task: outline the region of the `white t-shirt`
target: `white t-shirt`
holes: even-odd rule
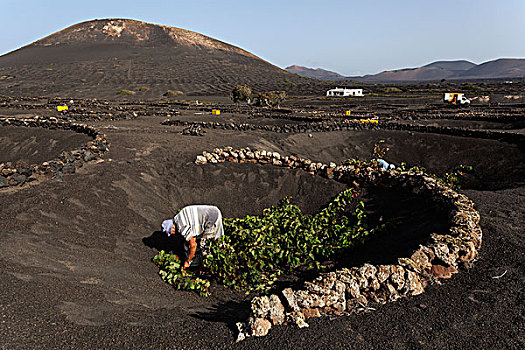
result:
[[[224,234],[222,219],[222,215],[220,211],[216,206],[202,205],[191,205],[183,208],[173,219],[179,233],[188,241],[193,237],[203,236],[200,238],[209,239],[220,239]]]

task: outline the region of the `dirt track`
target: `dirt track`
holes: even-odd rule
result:
[[[281,134],[256,131],[247,132],[209,129],[204,137],[180,135],[182,128],[159,125],[164,118],[145,116],[132,120],[93,122],[108,135],[112,149],[103,163],[87,165],[61,182],[47,181],[21,189],[0,192],[0,291],[0,343],[4,349],[31,348],[175,348],[179,349],[228,348],[264,349],[279,348],[366,349],[404,348],[463,348],[467,349],[522,348],[525,344],[524,332],[523,167],[515,164],[523,161],[523,146],[497,141],[395,131],[346,131],[306,134]],[[277,327],[266,337],[233,344],[235,337],[233,324],[246,314],[247,296],[213,285],[211,298],[201,298],[190,293],[176,291],[161,281],[150,259],[158,249],[169,246],[170,242],[157,232],[160,222],[184,205],[202,203],[219,205],[225,216],[253,214],[275,203],[285,195],[291,195],[305,212],[315,211],[343,188],[341,184],[302,172],[248,164],[223,164],[216,166],[198,166],[193,163],[196,155],[217,146],[249,147],[299,155],[323,162],[339,161],[356,156],[366,159],[374,142],[384,138],[392,149],[389,159],[420,164],[439,174],[459,163],[474,165],[476,177],[464,193],[474,200],[481,214],[484,239],[480,259],[470,271],[463,271],[442,285],[432,286],[422,295],[383,306],[370,313],[338,318],[309,320],[310,328]],[[23,143],[19,131],[3,128],[0,135],[12,149]],[[55,132],[32,129],[30,133],[36,137],[35,147],[40,149],[39,139]],[[65,135],[53,134],[66,147],[74,147],[74,140]],[[418,215],[428,215],[420,211],[406,221],[415,225],[424,222]],[[439,225],[439,215],[433,224]]]

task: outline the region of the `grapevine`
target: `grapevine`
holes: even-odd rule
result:
[[[214,278],[226,286],[245,291],[268,291],[283,273],[292,273],[299,268],[304,271],[320,271],[322,267],[321,262],[334,257],[348,249],[364,243],[367,238],[382,227],[370,229],[367,225],[364,203],[358,200],[359,193],[354,189],[347,189],[339,194],[319,212],[311,215],[304,215],[296,205],[292,204],[289,197],[285,197],[275,206],[263,210],[262,215],[237,218],[225,218],[223,222],[225,230],[225,236],[219,240],[212,240],[208,248],[209,253],[204,260],[204,265]],[[182,273],[181,263],[178,257],[161,251],[153,260],[159,266],[161,278],[176,288],[193,290],[201,295],[208,295],[209,281]]]

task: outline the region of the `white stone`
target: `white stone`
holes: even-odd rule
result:
[[[198,156],[197,157],[195,163],[196,164],[200,165],[201,164],[206,164],[207,162],[207,161],[206,157],[200,155]]]

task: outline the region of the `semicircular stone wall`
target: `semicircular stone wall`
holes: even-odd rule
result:
[[[85,124],[63,121],[53,117],[47,118],[41,118],[36,116],[32,118],[23,119],[8,117],[4,118],[0,118],[0,126],[35,127],[39,128],[71,130],[78,133],[82,133],[92,137],[92,140],[84,144],[73,150],[64,150],[57,158],[38,164],[25,164],[18,162],[12,162],[0,163],[0,188],[21,186],[28,182],[35,181],[37,176],[42,176],[51,175],[57,178],[61,179],[64,173],[73,173],[87,162],[99,160],[109,149],[109,145],[105,134],[100,133],[93,127]]]
[[[360,267],[345,268],[327,273],[323,273],[313,281],[304,283],[303,287],[299,289],[286,288],[278,294],[256,297],[251,301],[251,315],[247,321],[237,323],[239,330],[238,341],[248,336],[265,336],[273,325],[293,323],[300,327],[308,327],[307,318],[329,315],[343,315],[368,309],[372,305],[395,301],[400,298],[423,293],[428,285],[450,277],[460,269],[469,269],[477,257],[482,241],[482,231],[479,225],[480,215],[474,208],[474,203],[466,196],[458,193],[424,173],[387,170],[372,166],[358,167],[351,165],[324,164],[293,156],[283,156],[276,152],[227,147],[215,149],[197,156],[195,163],[200,165],[226,162],[266,164],[289,168],[297,168],[350,185],[355,181],[366,186],[400,187],[415,194],[429,197],[449,212],[449,229],[447,234],[432,234],[427,242],[407,257],[398,258],[398,264],[386,265],[365,264]]]

